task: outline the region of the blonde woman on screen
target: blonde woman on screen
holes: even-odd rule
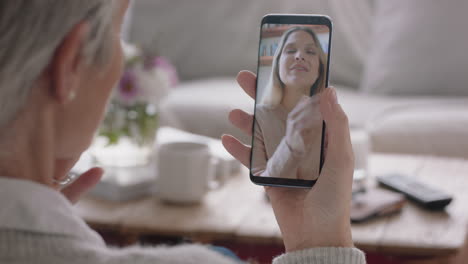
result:
[[[326,74],[326,56],[315,33],[308,27],[292,27],[283,34],[273,59],[272,71],[269,82],[265,89],[264,96],[260,99],[255,111],[255,126],[252,161],[252,174],[259,176],[279,177],[308,180],[316,180],[319,174],[322,132],[322,119],[318,107],[318,94],[325,90]]]

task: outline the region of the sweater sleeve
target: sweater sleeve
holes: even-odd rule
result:
[[[232,258],[217,252],[204,245],[189,244],[191,245],[171,246],[146,247],[136,246],[128,247],[128,248],[109,250],[100,257],[102,261],[97,263],[124,263],[147,264],[156,264],[160,263],[173,264],[188,264],[192,263],[221,264],[238,264],[244,262],[237,261]],[[101,257],[107,255],[107,257]]]
[[[366,262],[365,256],[363,252],[356,248],[334,248],[331,247],[327,248],[317,248],[309,249],[287,253],[277,257],[273,260],[273,264],[316,264],[365,264]]]
[[[62,235],[50,234],[44,234],[14,230],[5,231],[0,229],[0,242],[8,242],[6,243],[0,243],[0,263],[10,263],[14,264],[27,263],[56,263],[79,264],[83,263],[106,264],[194,264],[202,263],[207,264],[239,264],[241,262],[218,252],[205,245],[195,244],[190,244],[175,246],[144,246],[136,245],[122,248],[110,247],[92,240]]]
[[[298,157],[293,154],[290,148],[287,144],[285,139],[283,138],[277,148],[272,157],[268,160],[266,168],[266,172],[265,174],[271,177],[286,178],[290,178],[297,179],[297,171],[300,161]]]

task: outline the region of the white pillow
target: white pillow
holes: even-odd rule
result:
[[[371,136],[372,147],[374,151],[380,152],[443,156],[448,157],[456,157],[468,159],[468,140],[466,140],[468,133],[468,109],[467,102],[459,101],[453,101],[441,102],[414,102],[405,106],[401,105],[397,107],[389,108],[374,117],[373,121],[368,123],[367,130]]]
[[[468,11],[468,1],[464,0],[377,0],[373,29],[369,54],[362,85],[363,90],[370,93],[394,95],[441,95],[445,96],[462,95],[468,95],[468,24],[466,18]]]

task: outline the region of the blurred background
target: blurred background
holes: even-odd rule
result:
[[[207,0],[194,2],[182,1],[163,1],[134,0],[127,38],[134,44],[154,47],[160,54],[168,58],[176,66],[181,83],[165,101],[166,122],[187,131],[218,138],[224,133],[232,131],[235,135],[249,141],[244,135],[232,128],[225,117],[229,110],[234,107],[252,111],[254,103],[245,96],[233,79],[239,71],[244,69],[256,72],[261,17],[269,13],[317,13],[329,15],[334,21],[330,74],[331,84],[338,87],[340,100],[348,114],[352,128],[366,128],[370,134],[373,150],[379,152],[421,153],[468,158],[468,141],[455,140],[468,132],[467,119],[465,112],[459,109],[467,104],[468,93],[467,82],[468,55],[464,50],[468,41],[465,32],[466,21],[462,18],[468,6],[464,1],[455,0],[443,5],[437,1],[397,1],[359,0],[350,2],[342,0],[249,1]],[[426,111],[438,111],[433,116]]]

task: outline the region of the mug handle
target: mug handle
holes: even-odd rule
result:
[[[224,185],[224,175],[220,175],[217,173],[217,169],[220,163],[220,159],[213,157],[210,161],[210,166],[208,172],[207,188],[208,190],[212,190],[217,189]]]

